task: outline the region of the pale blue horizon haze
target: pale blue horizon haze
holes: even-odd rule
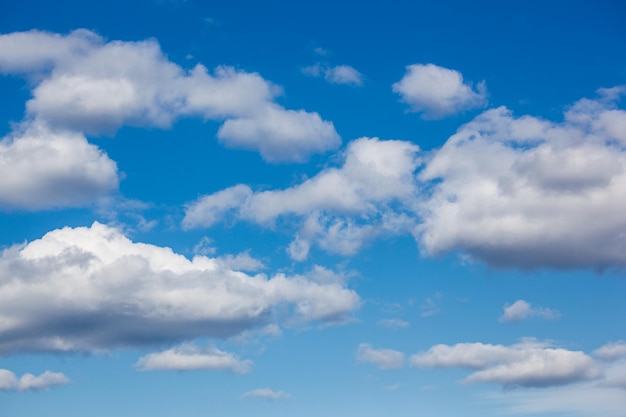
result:
[[[626,417],[626,4],[620,1],[552,1],[331,2],[155,0],[92,2],[0,0],[0,417],[270,416],[451,417],[496,416]]]

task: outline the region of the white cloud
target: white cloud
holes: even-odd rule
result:
[[[275,391],[269,388],[258,388],[260,389],[255,389],[247,392],[242,395],[242,397],[249,398],[261,398],[273,400],[288,399],[291,397],[291,394],[281,391]]]
[[[619,128],[626,120],[626,111],[618,109],[605,93],[598,100],[579,100],[567,111],[563,122],[553,122],[530,116],[514,117],[510,111],[503,107],[490,110],[460,128],[433,157],[420,174],[420,180],[431,185],[429,196],[420,206],[420,216],[424,221],[416,233],[426,254],[436,255],[448,251],[459,251],[494,266],[526,268],[550,267],[558,268],[626,266],[626,202],[626,137]]]
[[[502,322],[521,322],[528,318],[535,317],[546,319],[556,319],[560,317],[560,313],[557,311],[549,308],[541,307],[534,307],[529,303],[524,300],[518,300],[510,305],[506,304],[503,308],[503,313],[499,320]]]
[[[38,376],[28,373],[24,374],[19,378],[12,372],[6,369],[0,369],[0,391],[28,391],[48,389],[56,386],[65,385],[71,381],[64,375],[65,374],[47,371]]]
[[[244,271],[253,272],[261,270],[267,268],[261,260],[254,258],[247,252],[243,252],[236,255],[228,255],[222,256],[217,258],[226,268],[238,271]]]
[[[108,156],[95,146],[88,143],[83,135],[65,131],[53,131],[40,123],[27,123],[0,141],[0,209],[26,209],[31,210],[61,207],[70,207],[87,205],[97,199],[105,196],[117,189],[118,183],[117,166]]]
[[[193,344],[187,343],[161,352],[149,354],[140,358],[135,365],[138,369],[146,371],[157,370],[191,371],[192,370],[211,370],[228,371],[236,373],[249,373],[253,362],[249,360],[242,360],[233,354],[219,350],[214,347],[199,347]]]
[[[322,120],[319,114],[302,111],[287,110],[275,105],[268,105],[251,115],[226,120],[218,131],[217,137],[229,147],[258,150],[266,161],[275,162],[291,161],[300,162],[306,161],[311,154],[320,153],[339,147],[341,141],[333,126],[332,122]]]
[[[361,362],[372,363],[380,369],[387,370],[401,368],[404,364],[404,353],[390,349],[374,349],[368,344],[363,343],[357,348],[356,359]]]
[[[609,361],[613,361],[626,356],[626,342],[622,341],[615,342],[609,343],[593,351],[594,356],[603,360]]]
[[[365,241],[384,234],[408,233],[414,226],[414,221],[405,212],[413,202],[416,193],[414,172],[420,163],[417,155],[418,147],[410,142],[396,141],[383,141],[376,138],[361,138],[350,143],[345,151],[343,167],[327,168],[302,183],[287,189],[255,192],[247,185],[238,185],[201,198],[187,205],[183,222],[185,228],[207,227],[228,216],[270,227],[278,218],[299,219],[300,228],[289,250],[294,259],[301,260],[306,258],[312,242],[331,252],[346,254],[355,253]]]
[[[377,322],[380,325],[384,327],[393,328],[402,328],[409,327],[410,324],[408,322],[398,318],[392,318],[390,319],[382,319]]]
[[[413,355],[410,360],[412,366],[416,367],[437,368],[468,368],[475,371],[463,380],[467,383],[483,382],[500,384],[506,387],[542,387],[562,385],[598,378],[603,374],[600,367],[591,357],[580,351],[571,351],[560,348],[553,348],[546,344],[538,343],[532,339],[527,339],[520,343],[509,346],[478,343],[460,343],[452,346],[444,345],[435,345],[427,351]]]
[[[362,86],[363,82],[363,75],[353,67],[346,65],[331,66],[319,63],[302,68],[302,72],[306,75],[314,77],[324,77],[325,80],[333,84],[340,84],[356,86]]]
[[[36,31],[0,35],[0,71],[7,73],[25,73],[35,80],[32,99],[27,102],[27,111],[30,118],[40,119],[53,126],[92,134],[113,133],[123,125],[169,127],[177,118],[190,116],[225,121],[217,136],[228,146],[257,150],[269,161],[305,161],[311,153],[324,152],[339,147],[340,139],[331,122],[325,121],[317,114],[284,109],[273,101],[281,90],[257,74],[238,71],[231,67],[217,67],[213,74],[200,64],[188,71],[168,60],[155,40],[136,42],[106,41],[88,30],[77,30],[65,36],[51,33]]]
[[[95,222],[91,227],[65,228],[52,231],[40,239],[4,250],[0,256],[0,353],[30,351],[93,351],[125,346],[140,346],[188,340],[198,337],[225,337],[268,323],[273,309],[279,307],[288,320],[342,320],[360,306],[359,297],[342,282],[321,283],[302,275],[290,276],[276,274],[270,278],[264,274],[250,275],[231,270],[219,260],[198,256],[190,260],[164,247],[132,242],[118,231]]]
[[[393,91],[401,96],[402,101],[410,105],[412,111],[422,113],[423,119],[438,119],[467,110],[487,106],[487,94],[484,82],[479,83],[475,90],[470,84],[464,83],[462,74],[455,70],[449,69],[432,64],[415,64],[407,66],[407,72],[403,78],[392,86]]]

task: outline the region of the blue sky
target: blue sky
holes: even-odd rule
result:
[[[94,2],[25,0],[1,5],[0,28],[0,416],[26,416],[351,416],[626,416],[626,305],[626,98],[626,7],[619,1],[436,2],[215,2],[153,0]]]

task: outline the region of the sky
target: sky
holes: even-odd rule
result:
[[[0,417],[254,416],[469,417],[477,416],[624,417],[626,413],[626,56],[626,5],[620,1],[439,1],[332,2],[153,0],[0,2]]]

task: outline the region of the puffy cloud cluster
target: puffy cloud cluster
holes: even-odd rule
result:
[[[460,128],[442,147],[426,156],[411,142],[362,138],[352,141],[341,155],[343,166],[326,168],[304,182],[282,190],[254,191],[249,185],[241,184],[202,197],[186,206],[183,228],[209,227],[229,217],[236,221],[246,221],[272,227],[276,222],[296,219],[299,226],[288,251],[295,260],[306,259],[313,244],[331,252],[347,255],[354,254],[368,241],[384,235],[413,233],[425,254],[434,255],[457,251],[497,267],[536,268],[602,268],[626,265],[626,212],[620,208],[626,205],[626,137],[622,128],[626,121],[626,111],[618,108],[615,101],[626,89],[620,87],[600,90],[600,98],[580,100],[568,109],[562,122],[554,122],[527,115],[516,117],[504,107],[488,110]]]
[[[412,111],[422,113],[423,119],[437,119],[456,114],[466,110],[483,107],[487,104],[487,93],[484,81],[479,83],[475,90],[471,85],[464,82],[462,74],[458,71],[431,64],[415,64],[407,66],[407,72],[402,79],[392,86],[393,91],[401,96],[401,100],[409,105]]]
[[[548,345],[530,339],[510,346],[475,343],[461,343],[451,346],[442,344],[433,346],[427,351],[413,355],[410,360],[411,366],[426,368],[467,368],[475,371],[463,380],[468,383],[484,382],[501,384],[506,387],[541,387],[561,385],[598,378],[602,375],[602,369],[593,358],[580,351],[571,351],[560,348],[554,348]]]
[[[24,374],[19,378],[11,371],[4,369],[0,369],[0,391],[27,391],[47,389],[57,386],[64,385],[70,382],[70,381],[64,374],[55,372],[47,371],[38,376],[28,373]]]
[[[415,198],[415,171],[419,165],[418,147],[410,142],[380,140],[376,138],[361,138],[350,143],[345,152],[343,165],[338,168],[327,168],[308,180],[287,189],[254,192],[249,186],[240,184],[201,198],[187,206],[183,223],[184,228],[209,227],[227,216],[232,216],[236,219],[269,226],[282,217],[294,217],[300,220],[300,229],[290,247],[291,257],[300,260],[305,259],[313,241],[328,251],[345,254],[353,254],[366,241],[382,234],[407,233],[413,226],[413,221],[406,213]]]
[[[494,266],[526,268],[549,267],[557,268],[626,266],[626,160],[626,111],[618,108],[614,100],[625,88],[602,89],[597,100],[582,99],[567,110],[563,122],[554,122],[530,116],[515,117],[510,110],[501,107],[487,111],[459,129],[432,158],[420,173],[420,181],[431,185],[430,194],[420,206],[420,216],[423,222],[417,234],[425,253],[435,255],[449,251],[461,251]]]
[[[556,319],[560,317],[560,313],[558,311],[545,307],[534,307],[529,303],[524,300],[518,300],[510,305],[506,304],[503,309],[503,313],[499,320],[502,322],[520,322],[528,318],[535,317],[545,319]]]
[[[135,365],[138,369],[146,371],[153,370],[173,370],[180,371],[203,370],[215,370],[228,371],[236,373],[246,373],[250,371],[253,362],[249,360],[242,360],[233,354],[222,351],[214,347],[206,347],[202,348],[195,345],[186,343],[161,352],[153,353],[147,355],[140,358]]]
[[[372,363],[380,369],[387,370],[401,368],[404,364],[404,353],[390,349],[375,349],[369,344],[361,343],[358,348],[356,355],[356,359],[361,362]]]
[[[264,158],[271,161],[303,161],[312,153],[322,152],[338,147],[340,139],[331,122],[325,121],[316,113],[287,110],[273,101],[281,90],[257,74],[238,71],[231,67],[218,67],[213,74],[200,64],[188,71],[168,60],[155,40],[135,42],[106,41],[92,32],[80,29],[65,35],[36,31],[0,35],[0,73],[23,73],[36,80],[32,98],[27,104],[28,113],[47,122],[52,126],[80,131],[88,134],[111,133],[123,125],[169,127],[178,117],[193,116],[225,121],[218,134],[219,139],[227,145],[260,151]]]
[[[263,274],[250,275],[230,269],[222,260],[198,256],[190,260],[168,248],[132,242],[117,230],[95,222],[91,227],[65,228],[51,231],[40,239],[4,250],[0,256],[0,353],[5,354],[26,351],[95,351],[127,346],[142,346],[188,340],[200,337],[226,337],[268,322],[275,307],[295,320],[341,320],[359,307],[360,298],[341,281],[324,282],[300,275],[290,277],[280,274],[269,277]],[[161,355],[178,358],[190,352],[179,349]],[[202,358],[208,352],[199,352],[195,359]],[[159,355],[145,361],[158,361]]]
[[[318,113],[285,109],[274,101],[282,90],[255,73],[248,73],[224,66],[218,67],[211,73],[200,63],[188,71],[167,59],[156,40],[135,42],[107,41],[89,30],[80,29],[65,35],[38,31],[20,32],[0,35],[0,73],[26,75],[32,86],[32,97],[26,104],[26,118],[19,128],[0,141],[0,208],[29,210],[83,206],[117,189],[118,178],[116,165],[101,150],[87,142],[84,135],[112,134],[123,125],[166,128],[180,117],[200,117],[224,122],[217,132],[218,139],[226,146],[258,151],[268,162],[305,161],[311,154],[324,152],[338,147],[341,141],[331,122],[323,120]]]

